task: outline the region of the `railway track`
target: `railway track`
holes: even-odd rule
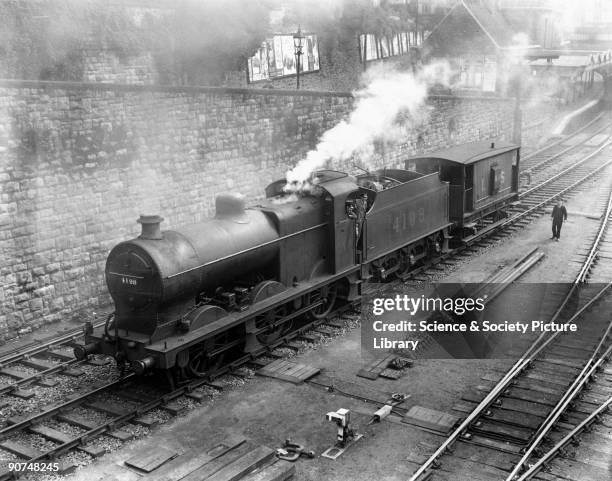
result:
[[[589,384],[589,396],[585,401],[585,410],[577,411],[571,423],[558,424],[556,432],[551,433],[548,444],[552,446],[543,452],[540,458],[533,464],[518,478],[520,481],[530,479],[543,479],[549,481],[595,481],[607,479],[612,475],[610,461],[610,450],[611,442],[609,430],[612,426],[612,418],[609,413],[612,406],[612,367],[609,362],[597,365],[599,374],[595,381]]]
[[[131,373],[101,385],[94,386],[85,392],[51,405],[32,415],[14,418],[0,429],[0,449],[15,456],[15,461],[27,465],[52,461],[73,450],[80,451],[94,458],[103,454],[104,450],[94,445],[99,437],[106,436],[121,442],[129,440],[133,437],[125,427],[137,425],[151,428],[157,421],[150,413],[159,409],[169,416],[179,415],[186,409],[185,400],[199,402],[210,398],[211,393],[222,390],[224,386],[215,380],[225,376],[241,378],[252,376],[244,367],[248,366],[261,367],[283,356],[273,353],[278,347],[298,351],[303,345],[296,340],[312,342],[335,335],[345,324],[337,318],[353,306],[347,305],[334,313],[333,319],[325,320],[314,320],[283,336],[273,343],[223,366],[205,378],[194,380],[173,390],[165,390],[153,385],[135,382],[135,375]],[[12,471],[0,472],[0,480],[16,479],[24,472]],[[58,473],[65,474],[76,468],[71,462],[58,464]]]
[[[543,147],[526,155],[521,158],[521,177],[531,177],[542,171],[554,161],[569,153],[582,147],[582,146],[591,142],[594,143],[600,135],[609,130],[612,124],[604,113],[601,113],[580,129],[567,136],[554,141]]]
[[[595,124],[600,121],[604,113],[601,112],[583,126],[568,134],[564,136],[556,136],[546,144],[542,146],[538,147],[532,146],[523,146],[522,150],[523,154],[523,159],[527,159],[540,153],[563,142],[568,139],[572,138],[588,129]]]
[[[121,441],[130,439],[130,431],[120,426],[139,425],[150,426],[154,423],[148,413],[155,410],[161,410],[172,416],[182,413],[181,399],[188,398],[197,401],[209,398],[209,394],[202,394],[201,389],[223,390],[223,385],[215,381],[223,376],[243,377],[249,375],[243,371],[245,366],[262,367],[283,356],[273,353],[278,347],[298,351],[302,346],[297,340],[312,342],[335,335],[338,329],[344,327],[341,318],[344,312],[353,306],[347,305],[334,314],[333,318],[326,320],[315,320],[280,338],[272,344],[235,360],[219,369],[207,378],[195,380],[172,391],[153,389],[143,390],[143,384],[134,382],[134,375],[130,374],[99,386],[95,386],[86,392],[48,407],[35,414],[11,419],[10,424],[0,429],[0,449],[14,454],[21,463],[40,463],[55,459],[72,450],[80,451],[92,457],[98,456],[104,452],[95,446],[95,440],[103,435]],[[17,478],[20,473],[12,471],[0,474],[0,480]],[[59,465],[60,472],[68,472],[74,467],[69,463]],[[518,276],[525,269],[522,264],[515,269]],[[527,257],[536,262],[538,258],[531,253]],[[98,422],[91,421],[92,417],[98,417]]]
[[[71,346],[77,340],[83,337],[82,328],[79,327],[68,331],[58,336],[53,336],[40,340],[35,339],[24,344],[20,343],[10,343],[13,347],[8,349],[4,346],[0,355],[0,365],[5,366],[21,360],[38,356],[45,356],[52,351]],[[93,321],[93,325],[96,327],[104,326],[105,321],[98,317]]]
[[[608,322],[605,338],[592,355],[577,383],[559,406],[556,413],[541,427],[539,435],[517,463],[507,479],[523,481],[544,476],[546,480],[558,479],[579,481],[589,479],[607,479],[612,473],[612,465],[610,461],[610,441],[601,430],[592,432],[597,425],[612,426],[612,418],[609,414],[612,404],[612,322]],[[598,316],[609,316],[612,299],[609,264],[607,257],[602,255],[612,242],[612,193],[605,209],[599,229],[590,247],[584,257],[584,263],[576,279],[578,283],[586,282],[603,286],[602,291],[606,289],[607,304],[591,315]],[[588,433],[587,440],[582,446],[581,441]],[[594,454],[599,451],[601,459]]]
[[[612,136],[608,136],[605,142],[595,149],[573,162],[571,166],[564,169],[525,191],[519,194],[519,201],[509,211],[509,218],[497,224],[502,230],[512,225],[529,223],[536,217],[540,215],[547,206],[556,199],[568,194],[585,182],[601,172],[612,164],[612,160],[604,155],[609,149],[612,144]],[[483,231],[476,236],[486,233],[488,228],[486,226]]]
[[[530,345],[510,369],[491,385],[480,386],[463,396],[465,401],[455,408],[465,411],[466,417],[433,454],[416,471],[409,480],[485,480],[500,479],[508,481],[531,479],[570,443],[609,408],[612,398],[609,375],[598,381],[595,374],[608,366],[612,351],[612,322],[609,315],[612,305],[612,281],[592,288],[585,297],[583,286],[586,280],[597,272],[599,250],[609,231],[609,225],[612,220],[612,187],[607,205],[598,231],[580,270],[562,301],[550,318],[551,322],[566,323],[580,322],[580,335],[560,331],[549,337],[542,334]],[[570,308],[577,297],[587,300],[573,315]],[[545,452],[545,442],[554,443],[553,448]],[[554,430],[565,431],[561,438]]]
[[[5,353],[0,358],[0,396],[11,396],[23,399],[29,399],[35,395],[31,387],[35,385],[46,387],[51,387],[57,384],[56,376],[78,377],[84,373],[79,367],[87,364],[96,366],[108,364],[109,360],[98,357],[83,361],[75,360],[71,346],[83,336],[82,329],[75,329],[56,337],[40,341],[35,341]],[[96,321],[94,324],[99,326],[103,325],[105,321]],[[0,398],[0,405],[4,402]]]
[[[130,430],[120,426],[139,425],[149,427],[155,423],[149,413],[155,410],[161,410],[171,416],[180,414],[184,410],[180,400],[187,398],[197,401],[208,399],[209,395],[201,392],[201,388],[223,390],[223,385],[215,380],[228,375],[237,377],[250,376],[244,369],[245,365],[260,368],[283,356],[273,353],[279,348],[298,350],[303,346],[297,340],[312,342],[335,335],[338,329],[345,326],[340,317],[353,306],[347,305],[335,313],[333,318],[326,320],[315,320],[280,338],[272,344],[235,360],[219,369],[206,378],[195,380],[172,391],[161,390],[155,387],[135,382],[135,376],[131,374],[94,387],[86,392],[45,408],[36,414],[11,419],[10,424],[0,429],[0,449],[7,451],[18,457],[19,462],[30,464],[53,460],[72,450],[80,451],[92,457],[100,456],[104,452],[95,445],[95,440],[103,435],[121,441],[130,440]],[[524,262],[518,263],[506,272],[510,279],[520,275],[527,268],[525,264],[531,265],[540,259],[536,252],[529,252]],[[17,478],[20,474],[13,471],[0,474],[0,480]],[[74,467],[69,463],[59,465],[60,472],[68,472]],[[97,416],[98,421],[90,421]],[[404,411],[398,406],[397,411]]]
[[[213,373],[209,378],[196,380],[171,391],[143,393],[130,375],[94,387],[88,391],[48,407],[34,415],[12,420],[12,424],[0,428],[0,449],[14,454],[23,462],[35,462],[55,459],[74,448],[94,457],[100,454],[99,450],[91,447],[92,441],[103,434],[123,441],[130,436],[118,427],[130,423],[148,425],[147,414],[153,410],[160,409],[172,415],[181,412],[180,399],[201,400],[207,396],[198,391],[203,388],[215,390],[222,389],[214,380],[224,375],[243,377],[242,369],[248,365],[260,367],[279,356],[272,352],[278,348],[298,350],[300,346],[299,339],[311,342],[322,336],[332,336],[341,325],[336,319],[325,321],[313,321],[292,332],[281,337],[271,345],[235,360]],[[570,191],[608,166],[612,161],[602,160],[600,154],[611,144],[607,142],[589,153],[573,166],[522,193],[520,204],[514,208],[510,217],[498,225],[486,228],[469,240],[467,247],[457,249],[430,265],[413,272],[407,278],[437,267],[438,262],[447,262],[456,255],[469,253],[473,246],[483,245],[487,238],[524,225],[540,214],[546,206],[557,197]],[[47,376],[60,373],[68,373],[82,362],[65,355],[56,356],[80,337],[80,333],[75,331],[54,339],[28,346],[0,358],[3,370],[12,370],[14,382],[0,388],[0,394],[29,396],[26,387],[33,383],[43,383]],[[567,150],[562,147],[562,152],[549,150],[550,159],[540,159],[533,166],[548,164]],[[99,402],[100,395],[116,396],[120,406]],[[99,413],[99,423],[87,419],[87,411]],[[10,479],[20,475],[16,472],[0,473],[0,479]],[[20,366],[30,367],[30,372],[19,372]],[[596,133],[585,140],[600,134],[601,128],[597,127]],[[35,436],[35,440],[28,442],[28,436]],[[592,123],[600,122],[603,118],[597,118]],[[578,143],[571,148],[576,149]]]

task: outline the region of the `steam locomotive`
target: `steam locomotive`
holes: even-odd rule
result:
[[[153,371],[165,372],[172,383],[188,378],[205,376],[220,367],[231,353],[247,353],[275,343],[307,316],[318,319],[328,316],[337,306],[359,300],[365,281],[383,281],[406,274],[412,267],[477,234],[478,230],[502,221],[508,204],[518,199],[519,147],[513,144],[480,142],[469,144],[406,160],[405,169],[383,169],[357,176],[330,170],[319,171],[312,175],[310,189],[297,194],[285,192],[285,180],[276,181],[266,188],[266,199],[247,208],[242,197],[228,193],[217,196],[215,218],[174,230],[162,231],[160,216],[140,216],[141,235],[114,246],[108,257],[105,272],[107,285],[116,308],[103,327],[86,326],[85,344],[75,346],[75,357],[82,359],[97,352],[114,356],[119,365],[128,366],[138,374]]]

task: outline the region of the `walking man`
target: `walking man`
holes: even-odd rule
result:
[[[565,207],[562,199],[559,199],[554,207],[552,211],[552,239],[559,241],[562,224],[564,220],[567,220],[567,211]]]

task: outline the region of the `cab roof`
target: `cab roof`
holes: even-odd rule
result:
[[[519,148],[519,145],[503,141],[493,141],[489,140],[463,144],[446,149],[411,158],[408,160],[427,159],[440,159],[462,164],[471,164],[492,156],[502,154]]]

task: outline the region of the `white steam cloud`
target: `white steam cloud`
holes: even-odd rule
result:
[[[397,142],[407,127],[414,125],[422,115],[422,108],[427,98],[428,87],[435,84],[448,85],[451,72],[448,63],[434,63],[424,67],[416,73],[395,71],[388,68],[373,68],[364,75],[365,86],[354,93],[356,99],[354,109],[348,117],[323,134],[316,148],[308,153],[305,158],[286,174],[288,190],[295,191],[303,189],[307,184],[312,173],[330,161],[340,162],[356,156],[367,157],[367,153],[373,151],[374,142]]]

